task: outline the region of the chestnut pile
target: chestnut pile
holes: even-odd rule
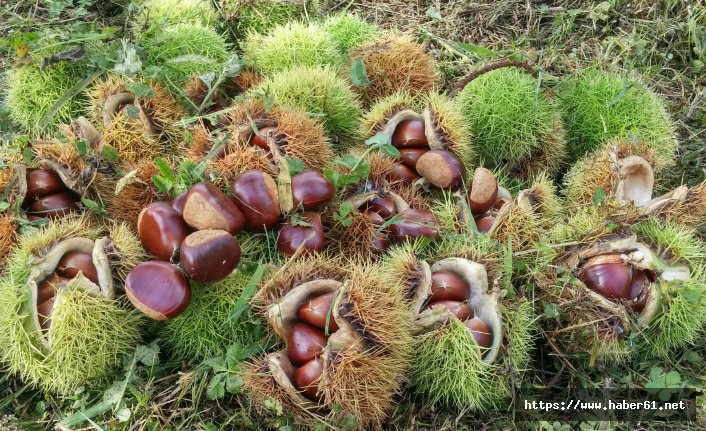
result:
[[[56,171],[49,169],[32,169],[26,175],[26,195],[22,207],[27,213],[27,218],[31,221],[47,218],[56,219],[78,211],[80,199],[78,195],[68,188]]]

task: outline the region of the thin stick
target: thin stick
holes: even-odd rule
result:
[[[508,67],[516,67],[524,69],[534,77],[537,78],[537,73],[533,67],[529,63],[525,62],[508,60],[505,60],[490,64],[482,68],[471,73],[459,81],[455,88],[456,91],[460,91],[464,89],[466,85],[475,79],[484,74],[497,69]]]

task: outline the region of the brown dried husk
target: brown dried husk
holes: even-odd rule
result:
[[[144,207],[150,203],[160,199],[161,194],[152,184],[152,175],[157,174],[157,167],[150,161],[145,160],[132,164],[125,164],[126,172],[130,175],[134,175],[133,180],[126,183],[118,193],[117,187],[120,181],[115,175],[98,174],[95,181],[96,187],[102,190],[102,196],[105,196],[104,203],[109,215],[112,220],[126,222],[136,233],[138,216]]]
[[[2,267],[8,254],[16,243],[17,237],[17,229],[18,227],[15,219],[13,215],[6,213],[2,213],[0,216],[0,267]]]

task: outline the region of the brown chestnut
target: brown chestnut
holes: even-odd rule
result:
[[[461,277],[455,273],[450,271],[436,271],[431,274],[431,282],[432,280],[430,301],[433,302],[441,300],[466,301],[469,297],[469,288]]]
[[[323,372],[324,365],[322,360],[318,357],[308,362],[296,370],[294,376],[294,381],[297,388],[308,398],[313,401],[319,401],[321,397],[317,394],[318,390],[318,384],[316,382]]]
[[[629,299],[632,281],[632,268],[624,262],[619,254],[607,254],[592,257],[587,260],[579,274],[578,278],[590,289],[609,299]]]
[[[245,217],[238,207],[218,188],[208,183],[196,183],[187,193],[183,210],[183,217],[186,223],[193,228],[199,230],[223,230],[235,235],[243,229],[246,223]]]
[[[495,222],[496,218],[490,214],[486,214],[475,218],[475,221],[478,232],[483,233],[488,233],[491,229]]]
[[[427,149],[417,148],[404,148],[399,150],[402,163],[411,169],[416,170],[416,164],[420,157],[428,151]]]
[[[393,200],[389,197],[374,196],[375,197],[362,205],[358,208],[363,212],[371,211],[380,215],[384,219],[388,219],[397,212]]]
[[[370,223],[375,226],[380,226],[384,224],[385,222],[384,218],[381,215],[374,211],[369,209],[364,212],[364,214],[367,218],[369,223]]]
[[[79,210],[80,209],[77,197],[71,192],[63,192],[46,196],[31,203],[28,209],[28,214],[45,218],[59,218]]]
[[[493,173],[489,170],[483,167],[479,167],[475,169],[473,178],[467,195],[471,213],[475,216],[483,214],[492,208],[496,202],[498,191],[498,187],[496,179]]]
[[[417,162],[416,169],[419,174],[435,186],[443,189],[456,190],[460,189],[463,184],[465,173],[465,168],[452,152],[441,150],[430,150],[421,156]]]
[[[292,325],[287,340],[287,350],[290,360],[297,366],[301,366],[313,359],[322,353],[327,343],[327,339],[323,331],[308,324],[303,322],[297,322]]]
[[[335,190],[332,183],[322,174],[316,171],[305,171],[293,176],[291,185],[292,189],[293,201],[295,207],[301,205],[304,210],[311,210],[322,204],[326,203],[333,198],[335,194]]]
[[[174,198],[171,203],[172,208],[181,216],[183,217],[183,212],[185,204],[186,198],[188,192],[186,191],[181,193]]]
[[[425,126],[424,121],[415,119],[413,120],[405,120],[400,122],[395,129],[391,138],[392,145],[398,148],[429,148],[428,141],[425,134]]]
[[[49,195],[60,193],[66,191],[67,188],[61,179],[58,173],[52,170],[36,169],[29,172],[26,176],[27,190],[26,195],[28,199],[40,199]]]
[[[37,305],[45,302],[54,296],[55,296],[57,290],[64,288],[72,279],[70,278],[62,277],[56,274],[52,274],[44,280],[38,284],[37,293]]]
[[[492,342],[492,335],[491,331],[484,321],[476,316],[471,319],[465,322],[465,326],[468,328],[479,346],[483,349],[487,349],[491,346]]]
[[[216,230],[202,230],[193,233],[186,237],[181,246],[180,257],[180,264],[188,277],[200,283],[212,283],[222,280],[234,271],[240,260],[241,255],[239,241],[226,231]]]
[[[653,271],[633,268],[632,280],[629,295],[630,302],[629,304],[634,311],[642,312],[647,302],[648,296],[648,290],[650,286],[656,279],[656,275]]]
[[[330,310],[333,301],[335,297],[335,292],[329,293],[315,297],[307,301],[298,311],[298,316],[304,321],[314,326],[323,330],[326,330],[326,320]],[[328,329],[329,334],[338,330],[338,326],[331,313],[329,318]]]
[[[138,220],[138,233],[142,244],[146,251],[158,260],[169,261],[178,256],[180,246],[188,234],[188,229],[184,221],[174,208],[165,202],[153,202],[143,209],[139,215]]]
[[[289,256],[293,255],[300,246],[304,244],[304,252],[310,253],[313,252],[321,252],[324,247],[324,232],[320,216],[319,214],[311,213],[305,213],[300,216],[311,226],[295,226],[289,222],[285,223],[280,226],[277,240],[278,249],[284,254]]]
[[[74,279],[81,271],[85,277],[95,284],[99,284],[97,270],[93,262],[92,254],[78,251],[74,251],[65,254],[60,260],[55,270],[58,275],[70,279]]]
[[[473,310],[471,308],[466,302],[453,301],[447,300],[442,300],[440,301],[431,302],[428,307],[431,308],[444,307],[455,316],[459,319],[463,321],[470,318],[474,316]]]
[[[403,164],[397,163],[386,175],[386,180],[391,183],[400,183],[406,185],[410,185],[414,183],[414,182],[421,177],[413,170]]]
[[[422,237],[435,238],[438,236],[437,221],[435,215],[429,211],[418,209],[408,209],[399,213],[401,220],[391,225],[389,229],[391,237],[396,240],[411,239]]]
[[[274,135],[277,131],[276,127],[263,127],[258,130],[259,133],[253,133],[250,140],[250,144],[257,146],[261,148],[269,153],[270,149],[268,145],[267,138],[268,134],[272,133]]]
[[[388,234],[384,232],[380,232],[374,231],[371,240],[371,245],[372,251],[376,254],[380,254],[384,252],[389,248],[390,242]]]
[[[51,324],[51,320],[50,316],[54,305],[56,296],[52,296],[52,297],[42,303],[38,304],[37,308],[37,312],[41,329],[45,331],[48,330]]]
[[[166,262],[158,261],[151,261],[138,264],[132,269],[125,280],[125,290],[128,298],[136,308],[149,317],[156,320],[166,320],[176,317],[188,306],[191,296],[191,289],[187,280],[177,266]]]
[[[256,231],[261,231],[277,224],[281,213],[280,211],[278,194],[276,182],[267,174],[258,170],[249,170],[239,176],[233,185],[233,201],[242,212],[245,217],[247,228]]]

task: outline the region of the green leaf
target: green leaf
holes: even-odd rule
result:
[[[598,207],[601,203],[605,202],[607,198],[606,193],[602,188],[597,188],[594,193],[592,199],[594,207]]]
[[[239,374],[228,374],[226,381],[226,391],[230,394],[240,394],[243,383],[242,379]]]
[[[257,287],[261,280],[264,274],[264,267],[260,261],[254,273],[248,281],[240,297],[234,306],[232,311],[226,323],[232,321],[234,325],[241,316],[249,307],[249,300],[254,295],[257,290]]]
[[[107,161],[111,163],[114,163],[118,161],[118,154],[116,150],[111,146],[107,144],[104,144],[101,152],[101,156]]]
[[[149,346],[143,345],[138,346],[135,353],[136,360],[140,362],[146,366],[151,367],[159,364],[159,357],[160,349],[156,342],[152,342]]]
[[[554,304],[550,303],[546,303],[544,306],[544,314],[547,318],[552,319],[558,318],[559,317],[559,313],[557,308]]]
[[[157,169],[159,175],[163,177],[172,183],[176,182],[176,177],[171,167],[163,158],[159,157],[154,157],[153,162]]]
[[[391,141],[391,136],[383,132],[378,132],[373,136],[369,138],[365,141],[366,145],[371,146],[380,146],[389,145]]]
[[[224,373],[217,373],[212,379],[208,386],[206,391],[206,395],[207,399],[212,400],[216,400],[225,397],[225,386],[227,375]]]
[[[173,183],[163,177],[159,175],[153,175],[151,178],[154,185],[160,192],[165,193],[169,193],[173,187]]]
[[[391,145],[382,145],[381,148],[383,151],[389,155],[394,158],[398,158],[402,155],[398,149]]]
[[[6,211],[10,206],[10,203],[5,201],[0,201],[0,212]]]
[[[287,156],[284,157],[287,161],[290,175],[293,176],[305,170],[305,166],[302,160],[301,160],[297,158],[291,158]]]
[[[78,152],[79,156],[85,156],[87,153],[88,147],[88,143],[84,140],[78,140],[74,142],[74,146]]]
[[[139,118],[140,110],[136,107],[133,105],[127,105],[126,110],[128,117],[133,120],[138,120]]]
[[[23,159],[24,163],[29,164],[32,162],[33,158],[31,147],[27,146],[22,149],[22,151]]]
[[[498,54],[495,51],[479,45],[462,42],[455,42],[455,45],[462,50],[480,56],[494,56]]]
[[[351,226],[353,219],[352,215],[353,207],[349,202],[343,202],[339,207],[338,211],[334,214],[334,218],[337,222],[346,227]]]
[[[361,59],[356,59],[351,63],[350,73],[351,81],[355,87],[364,88],[368,87],[371,84],[366,71],[365,65]]]
[[[91,211],[95,214],[99,216],[107,216],[107,209],[100,203],[87,198],[81,198],[81,202],[83,206]]]
[[[131,417],[131,413],[130,409],[126,407],[121,408],[115,412],[115,417],[121,422],[127,422]]]
[[[154,97],[155,93],[153,89],[148,85],[144,83],[138,82],[130,82],[125,85],[125,89],[137,97],[147,99]]]

